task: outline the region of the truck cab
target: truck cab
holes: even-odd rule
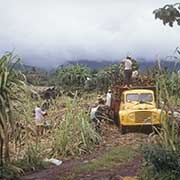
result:
[[[155,98],[155,93],[154,89],[144,89],[146,88],[140,89],[135,89],[121,89],[120,93],[119,102],[119,107],[116,107],[116,111],[118,114],[118,124],[123,134],[126,131],[127,127],[134,126],[140,126],[155,125],[160,126],[162,122],[165,117],[165,112],[160,109],[158,109],[157,104]]]

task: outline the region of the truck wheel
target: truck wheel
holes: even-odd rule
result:
[[[119,127],[120,125],[119,119],[119,115],[120,114],[116,113],[114,115],[114,121],[115,125]]]
[[[126,132],[126,127],[122,125],[120,125],[120,132],[121,134],[125,134]]]

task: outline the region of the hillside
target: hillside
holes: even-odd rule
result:
[[[102,60],[104,61],[87,60],[80,60],[76,61],[70,61],[63,65],[65,66],[69,64],[79,64],[87,66],[90,68],[95,69],[100,69],[107,66],[114,64],[118,64],[120,62],[118,61],[106,61]],[[156,62],[154,61],[147,61],[139,60],[138,62],[140,70],[142,71],[148,68],[151,68],[155,66],[156,64]],[[161,66],[163,67],[167,67],[170,71],[174,70],[175,64],[175,62],[173,61],[161,61]],[[179,70],[180,68],[180,63],[179,61],[176,65],[176,66],[175,70]]]
[[[59,67],[67,66],[68,65],[73,64],[71,65],[79,64],[87,66],[90,68],[95,69],[100,69],[108,66],[113,64],[117,64],[120,62],[118,61],[108,61],[104,60],[100,61],[92,60],[78,60],[76,61],[69,61],[65,63],[60,65]],[[16,69],[23,71],[26,75],[27,72],[39,72],[43,73],[48,72],[48,70],[45,69],[40,67],[37,67],[29,65],[21,64],[17,64],[16,67]],[[139,60],[138,62],[140,70],[143,71],[147,69],[147,68],[151,68],[156,65],[156,62],[154,61]],[[161,66],[163,67],[167,67],[170,71],[174,70],[175,64],[175,62],[173,61],[161,61]],[[176,65],[175,71],[180,69],[180,63],[179,61]],[[49,71],[52,71],[56,69],[54,69],[50,69]]]
[[[18,70],[19,70],[23,72],[30,71],[36,71],[43,72],[47,71],[43,68],[35,66],[23,64],[21,63],[19,63],[15,65],[15,69]]]

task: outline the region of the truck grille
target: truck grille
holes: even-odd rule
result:
[[[135,112],[135,122],[138,123],[144,123],[151,122],[152,112],[145,111],[141,111],[139,112]]]

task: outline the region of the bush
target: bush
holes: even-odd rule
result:
[[[160,132],[158,130],[159,137],[158,142],[157,140],[156,144],[147,145],[142,148],[142,152],[144,159],[145,163],[143,169],[142,167],[141,175],[141,179],[144,180],[152,180],[150,179],[157,180],[177,180],[180,176],[180,143],[178,133],[177,125],[173,118],[167,118],[162,124],[162,128]]]
[[[21,174],[25,173],[24,172],[23,170],[15,165],[11,162],[8,162],[4,163],[3,167],[0,168],[0,178],[8,180],[6,179],[12,179],[12,177],[14,178]]]
[[[34,145],[29,143],[29,144],[27,147],[27,148],[23,154],[24,154],[22,158],[17,160],[14,160],[10,162],[4,163],[4,166],[0,168],[0,177],[2,177],[5,179],[9,179],[16,178],[21,175],[25,173],[24,172],[32,171],[44,168],[48,163],[44,161],[44,150],[41,144],[37,143]]]
[[[90,69],[88,67],[80,65],[67,65],[69,66],[59,68],[52,76],[52,80],[54,77],[55,84],[61,86],[63,89],[68,90],[79,90],[84,88],[85,82],[87,78],[91,76],[90,73]]]
[[[175,151],[168,149],[167,150],[164,146],[156,145],[150,146],[145,146],[142,151],[146,164],[143,169],[142,174],[143,180],[147,180],[152,179],[157,180],[161,179],[166,180],[177,180],[180,176],[180,153],[179,151]]]
[[[39,169],[44,168],[46,164],[44,161],[45,154],[43,153],[45,152],[41,144],[39,143],[35,143],[37,144],[32,144],[28,145],[26,150],[25,150],[23,158],[17,161],[16,163],[18,167],[20,167],[25,171],[33,171]]]

